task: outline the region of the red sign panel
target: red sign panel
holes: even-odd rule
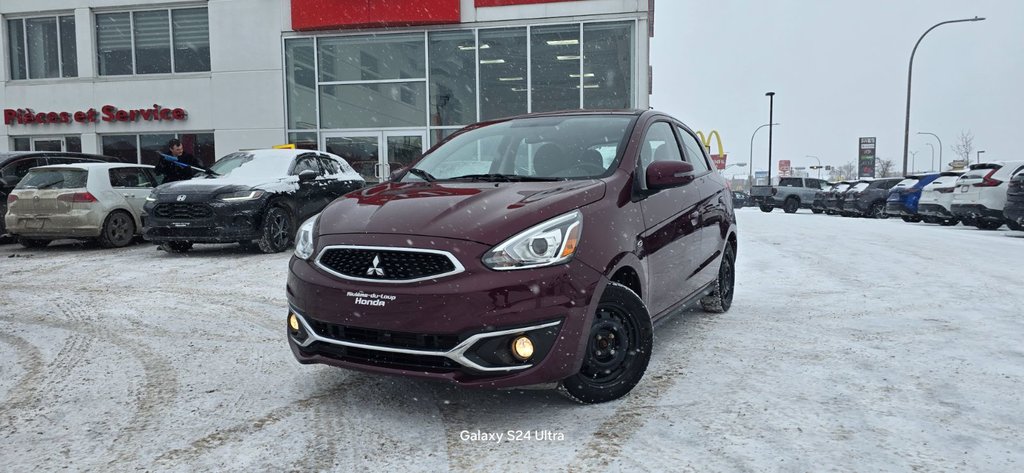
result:
[[[780,160],[779,163],[779,170],[784,173],[790,171],[791,167],[791,161],[789,160]]]
[[[715,166],[719,170],[723,170],[726,168],[727,154],[714,154],[710,156]]]
[[[406,26],[459,23],[461,19],[460,12],[460,0],[291,0],[292,29],[298,31],[368,27]]]
[[[77,111],[60,111],[38,112],[30,108],[8,109],[3,110],[4,124],[10,126],[16,125],[67,124],[74,122],[83,123],[114,122],[161,121],[186,120],[188,116],[187,111],[181,108],[171,108],[163,107],[158,104],[153,104],[152,108],[131,109],[127,110],[118,108],[112,105],[105,105],[98,111],[94,108]]]

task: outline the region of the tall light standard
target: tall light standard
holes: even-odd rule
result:
[[[937,171],[941,170],[943,158],[942,157],[943,150],[941,140],[936,134],[929,132],[917,132],[918,135],[925,134],[935,137],[939,144],[939,167],[935,169]]]
[[[820,179],[821,167],[821,163],[819,157],[812,155],[807,155],[804,157],[812,158],[816,159],[816,160],[818,164],[817,168],[818,172],[818,179]]]
[[[773,100],[775,93],[769,90],[765,95],[769,97],[770,101],[769,130],[768,165],[768,185],[771,186],[772,184],[771,176],[772,168],[772,132],[773,128],[771,124],[773,123]]]
[[[766,123],[756,128],[751,137],[750,144],[750,154],[748,164],[748,184],[753,185],[752,170],[752,149],[754,138],[759,130],[770,125],[777,126],[781,124],[777,123],[768,124]]]
[[[921,36],[913,48],[909,63],[908,72],[907,97],[906,105],[905,126],[905,131],[903,155],[903,174],[906,175],[908,154],[909,138],[910,112],[912,75],[914,56],[919,45],[926,35],[934,29],[942,25],[947,24],[961,22],[972,22],[985,20],[985,18],[977,17],[967,19],[951,20],[938,23],[927,30]]]
[[[929,170],[934,172],[935,170],[934,163],[935,165],[934,158],[935,160],[934,145],[930,143],[926,143],[931,149],[931,164]]]
[[[976,152],[977,159],[976,163],[980,164],[980,155],[981,153],[985,153],[985,150],[980,150]]]

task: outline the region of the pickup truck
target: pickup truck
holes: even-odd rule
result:
[[[757,205],[764,212],[770,212],[777,206],[781,206],[786,213],[794,213],[800,208],[811,209],[814,201],[815,193],[831,187],[827,181],[814,178],[789,177],[780,179],[778,186],[755,186],[751,187],[750,199],[753,205]]]

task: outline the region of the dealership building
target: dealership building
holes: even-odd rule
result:
[[[3,0],[0,4],[0,23],[3,59],[0,63],[0,106],[5,120],[0,132],[0,150],[60,150],[113,155],[128,161],[155,164],[170,138],[180,138],[187,149],[207,164],[231,152],[290,143],[333,152],[348,160],[371,181],[413,158],[457,129],[474,122],[532,112],[573,109],[648,108],[650,90],[649,39],[653,34],[654,0],[231,0],[150,2],[115,0]]]

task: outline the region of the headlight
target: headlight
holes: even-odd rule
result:
[[[148,202],[154,202],[158,199],[155,197],[155,193],[151,193],[150,195],[146,197],[145,201]]]
[[[259,198],[263,195],[263,191],[253,190],[249,190],[245,191],[241,191],[221,194],[217,196],[217,199],[224,201],[235,201],[254,200]]]
[[[313,234],[314,228],[320,215],[320,213],[306,220],[300,227],[297,234],[294,253],[296,257],[307,261],[312,255],[314,250]]]
[[[574,255],[580,239],[582,227],[582,215],[577,209],[567,214],[554,218],[521,232],[495,247],[481,258],[484,265],[495,270],[513,270],[555,265],[566,262]]]

